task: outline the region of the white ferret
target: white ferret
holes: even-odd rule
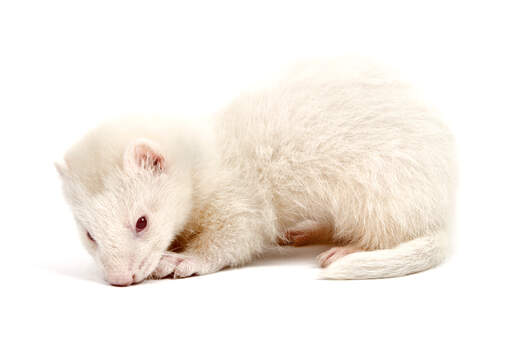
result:
[[[63,163],[56,165],[63,179],[64,191],[81,231],[83,242],[102,269],[108,283],[121,286],[139,282],[146,278],[181,277],[215,272],[223,268],[243,265],[272,247],[285,244],[300,245],[316,242],[333,242],[336,246],[318,256],[322,279],[362,279],[400,276],[425,270],[442,262],[447,252],[449,227],[453,211],[456,174],[453,137],[431,110],[416,97],[411,87],[380,66],[348,58],[337,60],[305,63],[296,67],[268,88],[244,94],[201,126],[161,117],[127,117],[105,123],[89,133],[66,154]]]

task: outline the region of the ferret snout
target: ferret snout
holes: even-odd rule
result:
[[[110,284],[114,286],[128,286],[134,283],[135,281],[135,274],[134,274],[130,272],[125,272],[127,273],[122,273],[108,274],[106,277],[106,281]]]

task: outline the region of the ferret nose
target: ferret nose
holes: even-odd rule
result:
[[[109,283],[110,284],[114,286],[127,286],[131,285],[134,281],[135,275],[131,273],[126,273],[122,274],[116,273],[118,274],[109,274],[106,279]]]

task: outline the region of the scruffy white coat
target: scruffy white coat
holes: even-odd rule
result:
[[[446,255],[447,235],[454,203],[455,169],[452,136],[427,105],[418,99],[411,87],[383,68],[363,60],[342,58],[335,60],[304,63],[292,69],[268,88],[243,94],[209,121],[201,124],[190,124],[163,117],[127,117],[106,123],[90,133],[66,154],[65,163],[57,166],[64,179],[65,192],[83,233],[84,243],[103,269],[107,280],[112,284],[125,285],[140,281],[147,277],[183,277],[214,272],[226,267],[242,265],[278,244],[301,244],[317,241],[329,241],[339,245],[319,256],[322,278],[357,279],[399,276],[424,270],[439,264]],[[139,216],[146,216],[150,226],[140,234],[133,227]],[[181,252],[166,251],[173,241],[179,241]],[[86,239],[87,231],[94,237],[94,241]]]

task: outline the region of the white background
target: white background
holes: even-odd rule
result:
[[[307,2],[147,1],[16,1],[0,1],[1,229],[0,336],[1,340],[29,339],[76,340],[182,339],[257,340],[288,339],[337,340],[374,339],[434,340],[480,338],[510,340],[511,272],[511,104],[510,11],[504,2],[366,1]],[[241,90],[291,62],[313,56],[331,56],[353,53],[372,56],[399,67],[425,91],[425,95],[445,113],[459,143],[461,175],[455,256],[442,267],[420,274],[396,279],[364,281],[319,281],[313,258],[324,246],[298,250],[290,255],[272,256],[247,267],[189,279],[156,281],[125,288],[107,286],[79,242],[72,216],[62,197],[60,183],[53,164],[81,134],[107,116],[128,113],[157,113],[179,115],[211,114]]]

